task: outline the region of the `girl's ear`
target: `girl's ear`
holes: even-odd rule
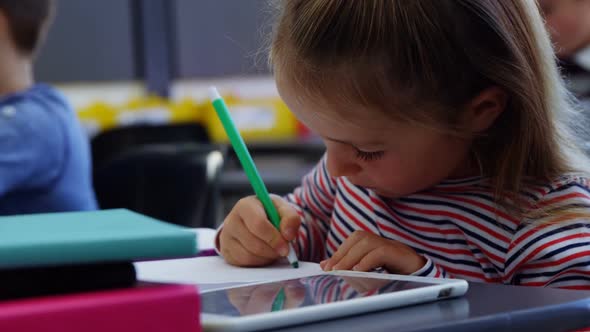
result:
[[[462,119],[464,127],[474,133],[481,133],[487,130],[495,121],[500,114],[505,110],[508,100],[508,96],[504,90],[498,87],[490,87],[485,89],[467,103]]]

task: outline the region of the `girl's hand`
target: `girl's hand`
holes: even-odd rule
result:
[[[337,270],[369,271],[381,267],[392,273],[403,274],[411,274],[423,267],[426,262],[425,258],[419,255],[411,248],[397,241],[386,239],[376,234],[363,231],[355,231],[345,240],[332,257],[321,262],[320,265],[324,271]]]
[[[287,256],[289,249],[287,241],[291,241],[295,239],[301,222],[296,210],[287,202],[275,195],[271,195],[272,200],[281,218],[280,233],[270,222],[260,201],[254,196],[244,198],[239,201],[225,219],[222,230],[219,235],[219,248],[222,255],[229,264],[240,266],[261,266],[271,264],[282,256]]]

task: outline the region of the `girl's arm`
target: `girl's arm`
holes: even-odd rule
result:
[[[437,264],[430,258],[428,256],[424,256],[426,262],[423,267],[419,270],[411,274],[413,276],[429,277],[436,278],[449,278],[451,277],[444,268]]]
[[[546,286],[579,289],[590,289],[590,224],[587,220],[577,220],[573,219],[552,224],[527,225],[513,241],[506,260],[505,282],[518,285],[539,286]]]
[[[559,209],[543,220],[525,222],[515,235],[507,254],[505,265],[505,283],[534,286],[545,286],[576,289],[590,289],[590,193],[586,187],[577,183],[569,183],[548,193],[538,205]]]

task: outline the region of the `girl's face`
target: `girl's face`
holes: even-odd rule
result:
[[[581,48],[586,46],[590,46],[590,0],[540,0],[540,5],[545,17],[547,26],[553,41],[556,45],[556,51],[561,56],[569,56]]]
[[[345,176],[351,183],[373,190],[381,195],[393,198],[404,196],[429,188],[445,179],[477,175],[469,171],[468,154],[471,144],[471,140],[453,137],[425,127],[397,122],[374,110],[358,108],[352,109],[344,104],[342,108],[332,109],[298,98],[296,93],[287,82],[278,82],[280,95],[291,110],[300,120],[324,140],[327,150],[327,165],[330,175],[336,177]]]

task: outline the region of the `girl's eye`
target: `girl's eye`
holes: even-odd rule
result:
[[[357,149],[356,150],[356,158],[365,161],[372,161],[380,159],[384,155],[384,151],[381,151],[367,152]]]

